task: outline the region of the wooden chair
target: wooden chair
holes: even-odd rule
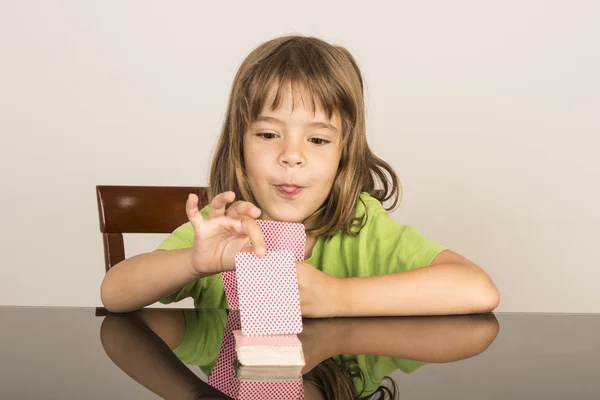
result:
[[[191,192],[199,195],[199,207],[202,208],[208,204],[208,187],[124,186],[106,186],[100,185],[96,188],[100,230],[103,235],[103,240],[106,271],[125,259],[123,233],[170,233],[179,226],[188,221],[185,209],[186,199]]]

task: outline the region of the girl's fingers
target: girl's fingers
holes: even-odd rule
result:
[[[208,221],[209,223],[218,225],[234,234],[235,236],[242,237],[248,237],[252,243],[252,247],[254,251],[258,256],[262,256],[266,255],[266,247],[262,231],[255,219],[243,215],[240,219],[235,219],[226,217],[222,217]]]
[[[247,216],[256,219],[261,215],[261,210],[255,206],[251,203],[246,201],[238,201],[228,208],[225,214],[227,217],[234,218],[239,218],[243,216]]]
[[[193,194],[189,194],[187,199],[185,208],[187,216],[193,227],[196,228],[199,222],[198,221],[203,219],[198,208],[198,204],[199,200],[197,195]]]
[[[234,201],[235,197],[235,193],[230,191],[224,192],[219,194],[214,197],[210,204],[209,219],[220,217],[225,216],[225,211],[226,205]]]
[[[242,216],[240,222],[241,220],[241,227],[244,233],[249,237],[253,247],[254,251],[258,256],[262,256],[266,255],[266,247],[262,230],[258,224],[255,219],[246,216]]]

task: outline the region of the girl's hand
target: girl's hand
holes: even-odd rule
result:
[[[342,283],[342,279],[330,275],[321,271],[309,264],[304,262],[297,262],[296,266],[300,296],[301,312],[304,317],[315,318],[321,318],[334,317],[338,315],[340,306],[338,299],[338,294],[341,289]]]
[[[241,251],[253,251],[259,256],[265,256],[266,250],[263,234],[256,220],[261,214],[261,210],[249,202],[240,201],[236,202],[225,211],[226,205],[234,201],[235,197],[235,192],[226,192],[218,194],[211,202],[209,218],[205,221],[198,208],[198,195],[190,194],[186,202],[186,212],[189,220],[194,229],[194,240],[192,248],[192,258],[191,262],[194,273],[198,275],[209,275],[235,269],[235,254]],[[252,241],[252,247],[248,243]]]

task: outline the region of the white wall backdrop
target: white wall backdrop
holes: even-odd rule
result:
[[[2,178],[0,204],[2,256],[0,263],[0,305],[100,306],[99,287],[104,273],[102,245],[95,195],[95,184],[166,185],[205,185],[209,161],[225,110],[228,92],[237,67],[253,46],[286,32],[313,35],[347,47],[356,57],[367,80],[368,138],[375,152],[394,166],[404,185],[404,202],[393,216],[398,222],[417,226],[427,236],[471,258],[491,274],[503,297],[498,311],[600,312],[600,273],[597,256],[600,245],[600,163],[597,152],[600,147],[600,3],[593,1],[487,1],[355,2],[311,1],[295,2],[104,1],[100,2],[1,0],[0,5],[0,163]],[[163,237],[138,235],[126,238],[127,255],[152,250]]]

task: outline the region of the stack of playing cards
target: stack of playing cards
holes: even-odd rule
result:
[[[296,335],[283,335],[249,336],[243,335],[240,330],[233,331],[235,342],[235,349],[237,353],[237,358],[241,366],[238,370],[238,379],[246,378],[250,379],[255,373],[257,379],[268,379],[268,374],[279,379],[299,379],[301,376],[301,370],[305,363],[301,343]],[[281,367],[279,372],[274,373],[269,372],[275,367]]]
[[[296,266],[296,262],[304,261],[306,238],[305,228],[303,224],[257,220],[263,233],[267,250],[266,256],[260,258],[253,252],[241,252],[236,255],[236,271],[223,272],[222,276],[229,309],[239,310],[239,321],[228,325],[221,349],[229,354],[220,356],[214,371],[209,378],[209,383],[235,399],[304,399],[301,370],[305,364],[301,343],[296,335],[302,331],[302,320]],[[233,346],[238,359],[231,365]],[[225,377],[229,377],[230,384],[225,383]]]
[[[297,277],[295,260],[291,251],[268,251],[266,256],[259,257],[253,253],[237,253],[236,258],[236,274],[240,309],[241,325],[241,330],[244,335],[276,335],[297,334],[302,331],[302,321]]]
[[[291,381],[247,381],[237,380],[230,395],[233,398],[237,400],[304,400],[304,395],[303,385],[301,380]]]
[[[305,228],[303,224],[261,220],[257,220],[264,236],[267,252],[266,257],[259,257],[253,252],[241,252],[236,255],[236,270],[222,273],[226,295],[230,309],[240,309],[242,333],[246,335],[271,335],[296,334],[302,332],[302,321],[295,263],[304,261],[306,238]]]
[[[241,334],[240,312],[231,312],[228,317],[218,357],[207,383],[234,399],[255,400],[291,400],[304,399],[304,393],[300,366],[243,366],[236,357],[236,346],[246,362],[252,364],[256,362],[261,363],[251,349],[259,347],[270,348],[271,355],[270,360],[274,361],[273,353],[277,351],[276,347],[289,355],[284,358],[291,362],[299,360],[304,363],[301,351],[301,345],[296,335],[272,336],[245,336]],[[250,349],[249,354],[243,349]]]
[[[240,363],[236,365],[236,376],[238,380],[250,382],[262,381],[269,382],[294,381],[302,381],[301,371],[302,367],[298,366],[245,366]]]

